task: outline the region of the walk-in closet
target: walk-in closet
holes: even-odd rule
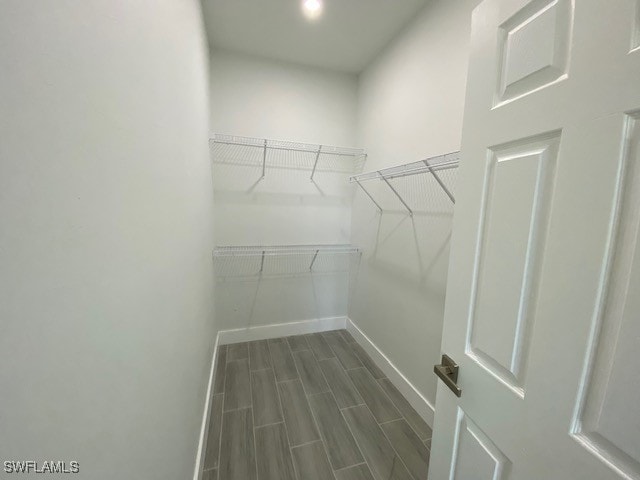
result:
[[[103,480],[640,480],[640,254],[640,0],[0,0],[0,479],[42,476]]]
[[[213,252],[217,349],[203,467],[204,479],[313,479],[388,478],[427,479],[437,377],[431,367],[439,362],[449,250],[458,171],[467,43],[459,36],[469,35],[468,13],[475,2],[454,5],[407,2],[399,9],[376,1],[372,21],[384,23],[386,31],[364,33],[346,26],[357,19],[355,5],[327,3],[318,19],[305,19],[304,4],[281,2],[278,12],[264,6],[220,1],[202,2],[210,49],[210,123],[209,150],[214,191],[215,248]],[[437,22],[430,9],[446,10],[450,24]],[[259,15],[265,23],[254,32],[246,28]],[[343,51],[333,50],[337,35],[348,41]],[[453,42],[446,50],[431,44],[431,38]],[[446,61],[447,68],[431,69],[432,62]]]

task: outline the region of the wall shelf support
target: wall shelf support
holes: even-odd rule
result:
[[[382,180],[386,183],[393,192],[398,198],[407,210],[408,211],[410,216],[413,216],[413,212],[411,209],[401,196],[388,180],[386,177],[381,175]]]
[[[315,253],[313,257],[310,265],[309,270],[312,271],[313,267],[314,264],[319,253],[319,248]]]
[[[455,203],[455,197],[451,190],[445,183],[437,172],[444,170],[455,169],[459,166],[460,151],[456,151],[410,163],[390,167],[375,171],[355,175],[350,177],[350,183],[355,182],[365,193],[375,205],[382,214],[383,210],[381,206],[375,199],[368,190],[363,187],[362,182],[372,180],[379,180],[384,181],[389,188],[400,201],[411,217],[415,213],[389,180],[399,178],[422,174],[431,174],[439,186],[445,193],[454,205]]]
[[[320,145],[318,149],[316,154],[314,163],[310,178],[310,181],[313,181],[314,176],[320,156],[322,148],[322,145]]]
[[[267,141],[265,138],[264,142],[263,151],[262,174],[259,180],[261,180],[265,178],[266,165],[267,147]]]
[[[382,213],[382,209],[381,207],[376,201],[373,197],[364,187],[358,179],[355,180],[357,184],[371,200],[376,206],[380,212],[381,213]]]
[[[432,167],[429,162],[429,159],[425,159],[427,160],[424,160],[425,165],[428,167],[429,171],[433,176],[434,178],[450,199],[453,204],[455,204],[455,198],[451,192],[441,179],[434,169]]]

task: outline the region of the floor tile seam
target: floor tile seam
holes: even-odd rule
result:
[[[278,399],[278,405],[280,410],[280,414],[282,419],[283,428],[284,428],[290,455],[295,475],[298,480],[302,480],[298,472],[293,456],[291,441],[289,436],[288,427],[286,421],[286,417],[284,414],[284,407],[282,401],[279,387],[277,380],[275,383],[276,394]],[[271,360],[273,366],[273,359],[269,343],[267,343]],[[274,381],[275,379],[275,368],[274,370]],[[288,345],[288,342],[284,342]]]
[[[389,438],[384,429],[380,427],[380,429],[387,440],[392,449],[399,460],[402,462],[410,476],[413,480],[419,480],[413,474],[399,454],[390,438]],[[408,422],[404,421],[408,424]]]
[[[361,393],[353,381],[350,377],[348,373],[348,370],[345,369],[343,365],[337,357],[334,357],[337,361],[339,367],[342,368],[342,372],[344,373],[347,380],[353,388],[358,394],[361,398],[364,403],[364,398],[363,398]],[[351,407],[362,405],[360,404],[356,405],[354,405]],[[321,371],[324,376],[324,372],[321,368]],[[352,408],[350,407],[343,407],[346,408]],[[328,380],[326,384],[329,384]],[[330,386],[330,390],[333,392]],[[360,368],[365,368],[363,367],[357,367]],[[326,374],[325,376],[325,381],[326,379]],[[334,399],[336,398],[334,394]]]
[[[297,372],[302,385],[303,389],[304,392],[307,397],[323,393],[325,393],[329,390],[321,392],[317,392],[313,394],[308,393],[303,381],[302,380],[302,376],[300,373],[300,368],[298,368],[298,361],[297,363],[295,356],[294,359],[294,363],[296,367]],[[318,367],[328,389],[330,389],[329,385],[325,378],[321,368],[319,364],[318,363]],[[314,356],[315,361],[316,359],[316,364],[319,361],[315,358],[315,354]],[[313,352],[312,350],[312,354],[313,356]]]
[[[324,392],[324,394],[329,393],[333,399],[337,407],[341,417],[347,428],[361,457],[366,464],[366,458],[363,453],[362,449],[359,444],[340,408],[338,404],[337,399],[331,388],[328,392]],[[343,468],[349,468],[357,465],[351,465]],[[322,432],[320,432],[321,437],[324,439]],[[333,466],[330,462],[330,464],[333,469]],[[368,469],[371,469],[370,465]],[[359,463],[359,465],[363,463]]]
[[[250,369],[250,373],[262,372],[266,370],[273,370],[273,367],[263,367],[265,368],[254,369]]]
[[[222,439],[224,424],[224,411],[222,411],[220,417],[220,427],[218,451],[217,466],[218,471],[216,476],[219,477],[219,473],[221,464],[221,460],[222,456],[221,457],[222,443]],[[225,397],[223,396],[225,395],[223,392],[222,407],[224,408]],[[205,458],[205,463],[206,461],[206,456]]]
[[[368,469],[369,467],[366,461],[353,465],[352,465],[338,469],[333,470],[334,474],[348,469],[357,467],[363,465],[367,466]]]
[[[277,380],[275,377],[275,367],[274,369],[274,382],[280,415],[282,419],[282,423],[287,441],[287,444],[289,448],[289,453],[292,465],[294,470],[294,474],[298,480],[301,480],[297,470],[291,449],[291,442],[286,421],[286,417],[284,414],[284,409],[281,397],[280,391]],[[269,342],[267,342],[267,347],[269,352],[269,356],[273,367],[274,365],[273,358]],[[284,342],[288,345],[288,342]]]
[[[335,356],[335,352],[333,352],[328,344],[320,334],[322,332],[313,332],[315,333],[307,334],[308,335],[312,335],[316,334],[320,335],[320,337],[325,343],[332,353],[334,353],[334,357],[329,357],[321,359],[320,359],[315,351],[311,347],[310,349],[315,357],[317,362],[330,359],[332,358],[336,358]],[[307,341],[309,343],[308,338]]]
[[[419,480],[417,479],[416,479],[408,468],[406,464],[396,450],[393,444],[386,434],[386,433],[382,427],[378,424],[379,429],[382,431],[383,435],[391,447],[396,456],[401,463],[402,463],[412,479],[415,480]],[[374,415],[372,411],[370,410],[368,406],[366,406],[373,418],[376,420]],[[403,420],[402,416],[400,419],[394,420],[395,421],[399,420]]]
[[[286,422],[286,417],[284,413],[284,406],[281,399],[280,390],[277,381],[276,384],[276,388],[279,402],[280,406],[281,414],[283,421],[283,427],[285,431],[285,435],[287,439],[288,448],[290,457],[294,472],[295,477],[299,480],[305,480],[300,478],[300,474],[298,471],[294,457],[292,448],[293,448],[291,440],[289,434]],[[285,338],[284,342],[288,347],[294,363],[294,366],[299,377],[299,373],[295,364],[295,358],[293,358],[293,353],[287,340]],[[288,380],[293,381],[298,379]],[[285,383],[284,381],[279,383]]]
[[[255,477],[257,480],[258,474],[258,460],[257,462],[258,453],[256,437],[255,430],[255,411],[253,407],[253,385],[250,367],[249,359],[247,359],[249,371],[249,387],[250,391],[251,411],[251,419],[252,421],[251,430],[253,437],[254,451]],[[249,356],[249,349],[247,343],[247,353]]]
[[[294,365],[298,374],[307,406],[311,415],[316,432],[321,439],[323,438],[321,433],[317,419],[315,417],[313,410],[309,401],[309,395],[308,395],[300,374],[300,370],[294,357]]]
[[[432,438],[432,436],[428,438],[422,439],[422,438],[416,428],[413,427],[412,423],[393,400],[390,395],[388,395],[378,380],[377,380],[376,381],[384,393],[401,415],[401,418],[405,420],[409,426],[411,428],[421,441],[426,441]],[[384,380],[385,379],[389,381],[398,391],[398,392],[414,411],[419,418],[424,421],[418,412],[413,408],[409,402],[395,385],[394,386],[392,381],[387,377],[379,380]]]
[[[254,425],[254,429],[257,429],[271,426],[280,424],[284,424],[284,420],[277,422],[261,425]]]
[[[365,367],[365,372],[373,377],[374,384],[378,386],[381,391],[383,396],[387,399],[396,410],[400,416],[397,418],[395,418],[387,421],[393,421],[397,420],[404,419],[404,416],[400,410],[390,397],[384,390],[382,387]],[[364,396],[356,385],[356,389],[362,398],[366,405],[366,400]],[[374,418],[379,425],[380,423],[374,414]],[[371,412],[371,410],[368,405],[367,406]],[[346,375],[350,378],[348,374]],[[355,386],[355,382],[354,383]]]

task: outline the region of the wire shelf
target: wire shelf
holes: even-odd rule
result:
[[[232,165],[257,168],[261,173],[260,179],[265,177],[267,169],[273,168],[303,170],[310,170],[310,181],[314,178],[316,172],[332,172],[346,174],[352,174],[362,172],[366,158],[365,150],[360,149],[294,142],[219,134],[215,134],[210,140],[210,148],[213,164]]]
[[[421,174],[430,174],[435,180],[449,198],[455,205],[455,198],[453,193],[442,178],[442,173],[446,170],[456,169],[459,166],[460,152],[458,151],[437,156],[414,162],[386,168],[376,171],[355,175],[350,177],[350,183],[356,183],[372,201],[381,213],[383,210],[379,203],[374,197],[362,184],[362,182],[373,180],[378,180],[383,181],[400,201],[411,216],[414,212],[403,197],[389,180]]]
[[[355,246],[346,244],[336,244],[332,245],[286,245],[264,246],[231,246],[217,247],[213,253],[217,277],[238,277],[275,276],[316,273],[330,273],[349,272],[352,256],[360,254],[360,250]]]

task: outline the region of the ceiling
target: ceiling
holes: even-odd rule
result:
[[[211,47],[318,67],[354,73],[360,72],[406,25],[428,0],[324,0],[323,15],[319,18],[310,22],[303,14],[301,6],[302,0],[202,0],[207,33]]]

